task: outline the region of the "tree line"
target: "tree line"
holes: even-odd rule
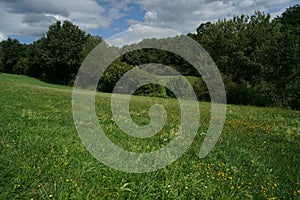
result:
[[[42,80],[53,83],[67,85],[72,85],[78,70],[82,62],[91,50],[97,46],[98,44],[102,42],[102,38],[98,36],[94,36],[87,34],[69,21],[62,22],[58,21],[50,26],[47,33],[38,40],[29,45],[21,44],[18,40],[9,38],[0,43],[0,71],[6,73],[23,74],[42,79]]]
[[[187,35],[200,43],[212,57],[222,74],[226,90],[228,103],[248,105],[289,107],[295,109],[300,109],[300,6],[296,5],[286,9],[281,16],[271,19],[270,15],[257,11],[251,16],[244,15],[236,16],[230,19],[223,19],[216,22],[201,23],[195,32]],[[89,35],[68,21],[62,22],[58,21],[49,27],[48,32],[38,40],[29,45],[21,44],[18,40],[9,38],[0,43],[0,71],[6,73],[23,74],[41,79],[48,82],[67,85],[72,85],[78,70],[82,62],[92,49],[102,42],[102,37]],[[209,102],[210,98],[205,83],[195,69],[181,57],[165,51],[154,49],[141,49],[126,54],[119,58],[108,68],[99,81],[98,91],[111,92],[118,79],[125,73],[136,66],[149,63],[159,63],[173,67],[183,75],[200,77],[193,86],[199,100]],[[140,88],[135,94],[160,96],[165,97],[174,97],[174,94],[167,89],[154,84]],[[176,77],[169,80],[170,84],[179,84]],[[166,73],[162,70],[155,73],[162,76]],[[153,79],[150,75],[146,73],[145,78]]]
[[[250,104],[262,106],[278,105],[284,107],[300,108],[300,6],[296,5],[287,9],[281,16],[271,20],[271,16],[258,11],[253,15],[249,17],[244,15],[234,17],[228,20],[227,19],[221,20],[215,23],[204,23],[199,26],[196,34],[189,34],[189,36],[198,41],[210,54],[224,76],[224,81],[227,91],[227,98],[229,102],[237,104]],[[200,94],[201,98],[205,99],[209,98],[203,90],[203,84],[200,79],[196,88],[203,91]]]

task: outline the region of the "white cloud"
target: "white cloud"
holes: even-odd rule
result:
[[[0,41],[4,40],[8,39],[7,38],[4,33],[0,33]]]
[[[158,38],[156,39],[172,37],[183,34],[179,32],[171,29],[153,27],[145,26],[140,24],[136,24],[129,27],[130,28],[126,31],[113,36],[106,41],[110,46],[123,47],[124,45],[128,45],[132,44],[137,43],[145,39]]]
[[[247,8],[253,6],[255,4],[253,0],[243,0],[245,1],[240,1],[242,2],[238,5],[242,8]]]
[[[139,4],[145,11],[144,22],[140,23],[144,25],[171,28],[185,33],[194,32],[199,25],[204,22],[213,21],[220,19],[233,17],[235,15],[245,14],[250,15],[254,14],[254,11],[259,10],[263,12],[268,13],[273,10],[277,10],[284,11],[288,7],[292,5],[294,0],[275,0],[271,1],[261,0],[175,0],[135,0],[135,3]],[[273,17],[281,13],[277,12],[273,14]]]
[[[100,4],[95,0],[44,0],[26,0],[18,1],[2,0],[0,3],[0,33],[7,35],[16,35],[39,36],[45,33],[50,25],[54,23],[57,20],[69,20],[84,30],[96,29],[100,27],[107,29],[112,21],[125,15],[121,11],[115,8],[107,7],[103,6],[101,2]],[[123,9],[127,8],[124,5]]]
[[[46,32],[49,25],[54,23],[57,20],[69,20],[84,30],[89,31],[95,29],[109,29],[111,24],[122,17],[126,17],[131,12],[130,18],[124,18],[121,31],[125,24],[132,28],[138,25],[148,27],[157,27],[173,29],[185,33],[194,32],[201,23],[226,18],[230,18],[235,15],[247,14],[252,15],[256,9],[266,13],[273,12],[273,18],[280,14],[288,7],[295,4],[295,0],[274,0],[270,1],[264,0],[24,0],[20,1],[4,0],[0,0],[0,31],[3,39],[8,35],[40,36]],[[137,18],[133,12],[132,2],[139,5],[141,9],[145,13],[143,19]],[[120,27],[113,27],[116,30]]]

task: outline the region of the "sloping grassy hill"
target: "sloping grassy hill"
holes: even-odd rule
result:
[[[207,128],[210,115],[210,103],[200,103],[201,115],[199,133],[194,142],[185,154],[178,160],[164,169],[154,172],[142,174],[128,174],[111,169],[102,164],[92,157],[82,144],[76,131],[72,117],[71,102],[72,88],[48,84],[23,76],[0,74],[0,199],[212,199],[300,199],[300,112],[273,108],[260,108],[228,105],[227,118],[223,133],[213,151],[205,159],[200,159],[197,155]],[[148,110],[153,103],[162,103],[168,112],[167,124],[160,134],[148,140],[135,139],[120,132],[114,123],[110,109],[110,95],[99,93],[96,98],[96,108],[100,124],[106,132],[107,136],[115,143],[125,149],[140,152],[152,150],[164,145],[170,141],[178,129],[177,125],[180,119],[180,110],[176,100],[141,97],[134,97],[131,101],[131,109],[133,120],[140,124],[149,123]]]

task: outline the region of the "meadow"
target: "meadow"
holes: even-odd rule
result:
[[[200,159],[198,153],[207,129],[210,118],[210,103],[203,102],[199,103],[201,115],[198,133],[193,143],[182,157],[167,167],[154,172],[135,174],[121,172],[110,168],[102,164],[91,155],[82,144],[74,125],[72,114],[72,88],[68,87],[49,84],[25,76],[0,74],[0,199],[179,199],[300,199],[300,112],[296,111],[277,108],[261,108],[257,107],[228,105],[226,121],[221,137],[213,150],[207,157]],[[167,122],[161,132],[148,140],[134,138],[123,133],[118,128],[114,122],[110,107],[111,94],[97,93],[96,98],[96,106],[99,123],[112,142],[127,150],[139,152],[148,152],[165,145],[177,134],[180,117],[180,108],[176,99],[163,99],[151,97],[132,97],[130,104],[131,116],[136,123],[141,125],[149,123],[148,109],[155,103],[163,104],[167,112]]]

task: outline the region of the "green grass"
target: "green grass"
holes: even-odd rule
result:
[[[209,122],[210,112],[210,103],[199,103],[201,115],[199,133],[187,152],[177,161],[165,168],[157,171],[143,174],[130,174],[110,169],[92,157],[82,144],[76,131],[72,117],[71,102],[72,88],[48,84],[23,76],[0,74],[0,199],[212,199],[300,199],[300,111],[285,110],[274,108],[263,108],[239,106],[228,106],[226,123],[220,139],[212,152],[204,160],[197,157],[198,152]],[[130,110],[134,121],[139,124],[149,124],[148,109],[154,103],[162,103],[168,112],[167,123],[160,133],[149,140],[130,137],[120,131],[114,123],[110,109],[110,95],[99,93],[96,98],[96,108],[100,124],[106,132],[107,136],[115,143],[125,149],[139,152],[150,151],[158,148],[170,141],[178,129],[180,118],[180,111],[177,100],[142,97],[132,97]]]
[[[189,82],[191,86],[199,79],[199,77],[193,76],[184,76],[188,82]],[[166,84],[169,80],[178,77],[176,76],[161,76],[161,79],[162,83]]]
[[[200,77],[190,76],[185,76],[185,77],[189,82],[192,86],[199,78]]]

